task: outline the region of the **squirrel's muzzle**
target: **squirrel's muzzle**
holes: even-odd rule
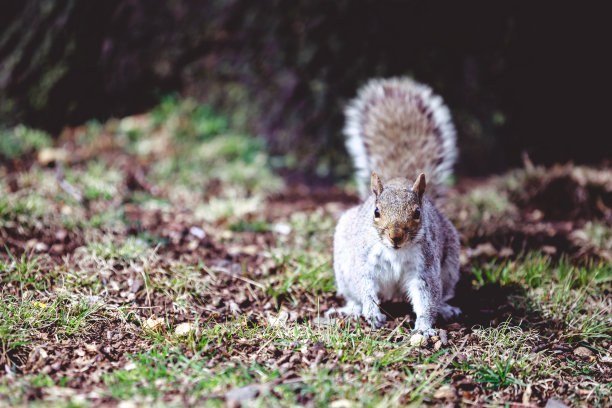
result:
[[[399,248],[399,247],[404,241],[406,237],[405,233],[401,230],[395,229],[391,231],[390,231],[388,235],[390,241],[394,248]]]

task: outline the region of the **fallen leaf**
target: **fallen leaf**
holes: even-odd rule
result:
[[[97,346],[93,344],[86,344],[85,346],[85,350],[90,353],[97,353]]]
[[[270,326],[275,327],[281,327],[285,326],[287,321],[288,321],[289,315],[287,311],[281,310],[278,314],[277,316],[272,315],[268,316],[268,322]]]
[[[589,349],[585,347],[581,346],[574,349],[573,354],[583,359],[590,359],[591,356],[593,356],[593,352]]]
[[[443,385],[434,392],[433,397],[439,399],[454,399],[456,395],[455,388],[449,385]]]

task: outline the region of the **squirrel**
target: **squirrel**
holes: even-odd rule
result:
[[[334,269],[338,295],[346,297],[347,305],[337,310],[333,308],[326,313],[358,317],[362,315],[376,330],[386,322],[386,316],[379,309],[379,302],[401,296],[410,300],[416,315],[414,331],[427,338],[438,333],[432,327],[439,313],[445,321],[460,314],[460,309],[446,303],[454,294],[455,286],[459,278],[459,237],[453,225],[435,206],[444,196],[445,182],[450,175],[457,155],[456,135],[449,111],[439,96],[435,95],[429,87],[407,78],[372,79],[359,90],[357,97],[349,103],[345,111],[346,123],[344,130],[347,148],[356,168],[356,177],[363,203],[344,212],[338,221],[333,240]]]

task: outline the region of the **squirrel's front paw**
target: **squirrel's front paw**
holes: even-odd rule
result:
[[[378,329],[382,327],[386,321],[386,316],[382,313],[380,311],[377,306],[376,307],[364,308],[364,312],[363,314],[366,319],[371,325],[373,329]]]
[[[413,329],[411,333],[414,334],[421,334],[424,338],[428,339],[428,338],[433,336],[437,336],[437,332],[435,329],[431,328],[426,328],[428,329]]]
[[[437,335],[437,331],[431,327],[431,324],[429,324],[422,320],[418,318],[417,317],[417,321],[415,323],[415,327],[412,331],[413,334],[418,333],[422,335],[426,338],[432,337]]]

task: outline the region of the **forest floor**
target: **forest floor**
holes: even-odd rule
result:
[[[191,101],[166,100],[148,114],[66,129],[57,140],[22,126],[2,132],[0,145],[0,406],[317,406],[480,405],[541,406],[552,400],[572,406],[610,406],[612,389],[612,170],[566,165],[543,169],[525,160],[525,168],[480,180],[462,180],[453,187],[445,209],[462,235],[462,277],[453,303],[464,312],[454,321],[436,323],[441,335],[422,345],[410,345],[413,316],[410,305],[399,300],[381,305],[389,317],[383,329],[373,332],[365,321],[326,319],[325,311],[344,302],[336,296],[331,259],[331,237],[338,216],[359,201],[352,186],[306,183],[280,158],[268,156],[260,140],[232,131],[225,120]]]

